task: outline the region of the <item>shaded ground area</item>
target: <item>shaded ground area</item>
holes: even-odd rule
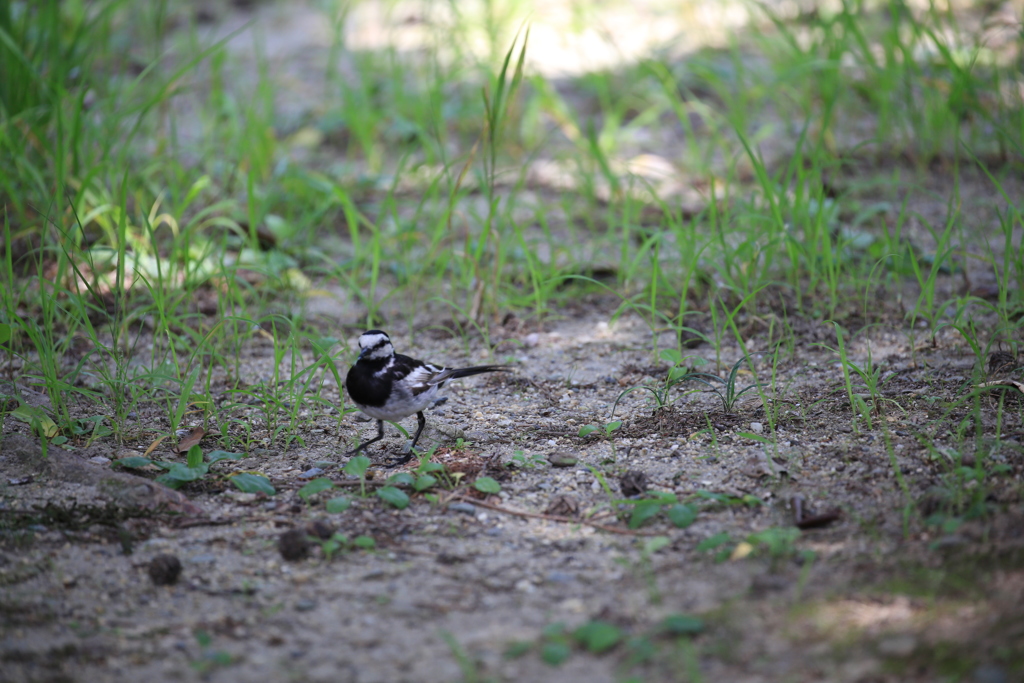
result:
[[[835,355],[805,342],[775,369],[775,444],[759,442],[768,421],[756,395],[726,414],[717,395],[699,392],[655,410],[648,391],[631,393],[616,407],[621,429],[577,437],[581,425],[609,423],[611,406],[625,387],[664,383],[668,366],[651,362],[649,338],[636,322],[583,315],[548,327],[515,352],[516,374],[461,381],[444,407],[430,414],[424,445],[441,444],[433,459],[470,478],[488,475],[501,484],[498,495],[438,485],[397,511],[372,494],[391,472],[372,467],[368,496],[361,498],[357,479],[328,471],[338,488],[305,499],[298,494],[316,463],[343,462],[342,450],[373,425],[321,416],[301,447],[265,449],[223,467],[263,471],[279,491],[274,497],[236,492],[216,476],[182,488],[191,504],[137,476],[113,474],[103,460],[141,453],[97,445],[41,455],[36,440],[8,433],[3,444],[3,659],[6,680],[126,680],[153,679],[414,681],[499,680],[747,680],[926,681],[948,675],[976,681],[1012,681],[1020,676],[1024,571],[1021,528],[1021,395],[996,393],[951,410],[971,389],[965,378],[971,363],[957,334],[945,333],[912,354],[905,338],[863,335],[852,346],[888,345],[882,407],[871,426],[853,420]],[[635,507],[620,490],[622,475],[639,471],[639,484],[689,502],[699,514],[685,529],[672,526],[667,506],[635,531],[627,525]],[[374,538],[374,550],[341,547],[329,560],[316,542],[305,560],[283,560],[278,539],[289,528],[314,533],[326,530]],[[622,638],[595,655],[571,636],[573,628],[590,623],[613,625]],[[420,336],[415,355],[471,363],[459,342]],[[174,585],[155,585],[147,571],[160,553],[179,557],[183,570]],[[923,524],[936,511],[961,515],[973,505],[976,519],[948,529]],[[838,519],[793,532],[797,497],[805,518],[838,509]],[[961,412],[979,410],[983,434],[965,449]],[[390,427],[388,439],[370,452],[375,460],[400,452],[403,439]],[[698,617],[702,625],[673,634],[664,618]],[[963,488],[957,478],[984,459],[985,477]],[[324,503],[342,491],[352,502],[345,512],[328,514]],[[563,644],[569,657],[557,670],[542,662]],[[1013,360],[992,377],[1021,376],[1020,362]],[[435,428],[463,435],[461,445]],[[516,642],[526,653],[507,657]]]
[[[475,171],[454,182],[484,122],[444,109],[446,134],[412,133],[400,114],[366,122],[380,140],[357,146],[350,90],[337,94],[357,56],[322,20],[320,5],[234,4],[194,12],[199,31],[223,38],[256,15],[268,30],[267,69],[231,62],[253,46],[246,32],[229,40],[223,62],[197,65],[193,93],[163,102],[182,119],[164,142],[191,162],[220,155],[203,147],[208,117],[255,122],[233,130],[245,152],[266,142],[265,188],[213,163],[209,203],[236,201],[198,235],[238,229],[190,290],[163,281],[182,300],[144,305],[124,319],[101,315],[144,299],[140,266],[131,296],[115,297],[109,266],[81,309],[95,337],[78,330],[53,375],[70,379],[66,443],[43,445],[14,408],[53,409],[28,350],[0,358],[0,634],[0,681],[272,680],[434,683],[448,681],[960,681],[1002,683],[1024,680],[1024,342],[1013,290],[1020,280],[1020,217],[1007,208],[1024,190],[1014,159],[983,149],[991,178],[916,129],[892,149],[872,137],[879,122],[841,111],[808,175],[785,172],[805,131],[768,105],[746,131],[758,152],[745,155],[732,123],[749,100],[664,72],[689,112],[677,121],[642,97],[623,105],[592,83],[560,78],[589,68],[537,28],[530,59],[564,62],[540,108],[536,153],[516,149],[491,187]],[[321,358],[330,355],[343,375],[367,317],[389,332],[399,352],[451,366],[509,362],[514,372],[468,378],[446,386],[447,403],[427,413],[423,458],[395,471],[380,465],[402,452],[408,437],[389,426],[364,475],[346,464],[346,452],[376,429],[356,415]],[[427,23],[414,3],[393,30],[401,47],[366,60],[360,76],[372,102],[420,73],[383,78],[378,65],[428,44],[415,35]],[[203,471],[174,491],[154,481],[166,472],[148,461],[188,462],[170,435],[196,427]],[[762,75],[760,59],[737,49],[705,57],[702,66],[742,93]],[[356,50],[390,43],[371,12],[344,25]],[[455,111],[467,95],[461,65],[433,92]],[[608,162],[583,123],[618,117]],[[478,242],[478,263],[464,257],[499,204],[507,229]],[[665,38],[652,29],[621,46],[631,60]],[[768,234],[790,270],[761,272]],[[758,232],[773,200],[789,207],[773,232]],[[642,72],[603,73],[610,89]],[[985,97],[955,127],[983,120]],[[689,35],[664,64],[703,43]],[[698,142],[717,136],[697,172]],[[393,144],[404,160],[370,158]],[[731,26],[712,12],[694,26]],[[684,259],[692,288],[676,283]],[[787,3],[813,17],[815,3]],[[714,200],[718,175],[729,196]],[[257,203],[267,220],[250,227]],[[47,263],[40,281],[59,280]],[[598,285],[571,289],[580,276]]]

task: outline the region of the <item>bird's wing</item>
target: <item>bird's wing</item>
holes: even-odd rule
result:
[[[432,387],[440,384],[451,377],[451,371],[428,363],[411,368],[403,381],[407,385],[414,395],[417,395],[428,390]]]

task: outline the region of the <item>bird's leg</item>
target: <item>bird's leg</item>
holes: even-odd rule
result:
[[[366,447],[380,440],[384,437],[384,433],[383,420],[377,420],[378,430],[378,435],[374,438],[367,441],[358,446],[353,450],[347,453],[348,456],[353,456]]]
[[[399,466],[408,462],[413,458],[415,454],[414,447],[418,440],[425,426],[426,421],[422,411],[417,412],[418,427],[411,444],[410,443],[409,451],[406,455],[402,457],[387,463],[386,467],[391,468]]]
[[[418,428],[411,443],[410,447],[410,451],[414,448],[425,426],[426,421],[423,411],[417,412]]]

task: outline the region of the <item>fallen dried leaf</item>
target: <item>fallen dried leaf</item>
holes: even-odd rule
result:
[[[1024,383],[1019,382],[1007,379],[1000,380],[994,380],[976,385],[976,388],[987,388],[1000,385],[1005,386],[1011,386],[1017,388],[1022,393],[1024,393]]]
[[[197,445],[206,434],[205,430],[201,427],[197,426],[197,427],[192,428],[188,434],[180,440],[175,449],[175,452],[180,453],[186,453],[192,446]]]

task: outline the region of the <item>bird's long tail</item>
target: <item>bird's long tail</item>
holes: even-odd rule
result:
[[[510,367],[506,365],[487,365],[483,366],[476,366],[454,369],[446,369],[435,378],[435,380],[446,381],[449,379],[454,379],[488,372],[503,371],[511,371]]]

